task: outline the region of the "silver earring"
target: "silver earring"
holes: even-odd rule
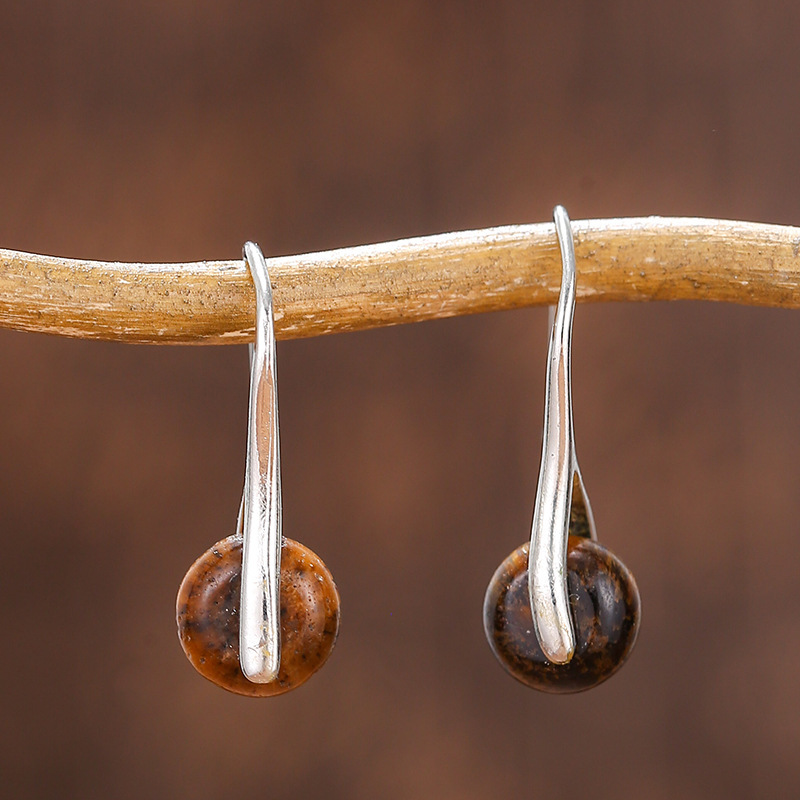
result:
[[[256,244],[249,242],[244,247],[244,259],[252,275],[256,291],[256,342],[249,347],[251,372],[245,484],[236,533],[214,545],[195,562],[184,578],[177,597],[178,634],[185,653],[200,674],[229,691],[248,696],[269,696],[282,693],[301,685],[326,661],[336,640],[339,623],[339,596],[327,566],[312,551],[282,535],[282,514],[278,415],[275,358],[276,350],[271,286],[264,256]]]
[[[635,642],[640,622],[640,599],[635,581],[629,570],[608,550],[597,543],[593,517],[576,456],[573,429],[571,386],[571,340],[576,291],[576,268],[571,224],[564,207],[554,208],[554,219],[562,256],[562,283],[553,321],[549,348],[542,456],[530,542],[519,547],[501,564],[489,585],[484,602],[484,628],[492,651],[510,674],[528,686],[548,692],[562,693],[583,691],[606,680],[625,662]]]

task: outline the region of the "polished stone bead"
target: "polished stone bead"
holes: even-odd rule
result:
[[[280,590],[281,649],[279,674],[275,680],[266,684],[252,683],[242,673],[239,663],[239,613],[242,557],[242,537],[234,535],[216,544],[199,558],[188,571],[179,590],[176,607],[179,637],[183,648],[192,665],[207,679],[234,693],[251,696],[271,696],[291,690],[306,681],[328,658],[337,637],[339,622],[339,595],[330,573],[319,557],[302,545],[290,539],[283,539]]]
[[[484,627],[490,646],[500,662],[511,675],[526,685],[546,692],[559,693],[579,692],[601,683],[618,670],[630,653],[637,636],[640,618],[640,602],[638,590],[632,574],[608,549],[589,539],[571,536],[568,543],[568,591],[576,643],[574,655],[567,664],[552,664],[542,653],[534,631],[528,588],[528,544],[521,545],[500,566],[489,584],[484,603]]]

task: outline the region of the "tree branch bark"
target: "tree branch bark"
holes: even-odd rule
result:
[[[453,233],[267,260],[274,292],[276,332],[279,338],[295,338],[555,302],[562,270],[553,224],[537,224]],[[219,344],[248,342],[252,339],[255,297],[251,279],[242,261],[171,264],[102,263],[0,250],[0,326],[77,337],[163,344]],[[576,245],[579,301],[709,300],[789,308],[800,307],[800,228],[720,220],[652,217],[624,219],[573,221]]]

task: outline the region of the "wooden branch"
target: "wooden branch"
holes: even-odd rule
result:
[[[560,285],[560,257],[552,223],[454,233],[268,260],[274,294],[277,337],[292,338],[555,302]],[[243,343],[252,339],[255,298],[252,283],[242,261],[177,264],[132,264],[83,261],[0,250],[0,326],[79,337],[153,343]],[[652,217],[575,222],[579,301],[630,301],[695,299],[800,308],[800,228],[715,220]]]

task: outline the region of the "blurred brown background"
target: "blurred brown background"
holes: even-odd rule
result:
[[[800,510],[800,316],[795,312],[693,304],[579,306],[575,329],[575,419],[581,462],[602,539],[634,570],[643,596],[644,625],[633,659],[610,683],[583,695],[551,698],[525,689],[503,673],[484,642],[480,612],[485,587],[498,563],[528,535],[539,459],[547,312],[535,309],[286,343],[279,345],[285,531],[322,555],[338,581],[343,603],[341,636],[329,664],[298,692],[263,702],[227,695],[193,673],[175,636],[174,601],[179,581],[196,555],[234,529],[243,475],[247,380],[245,348],[132,347],[0,331],[0,504],[4,541],[0,793],[7,798],[504,798],[743,798],[800,796],[800,619],[798,529]],[[67,256],[148,261],[234,258],[250,237],[271,254],[293,253],[473,227],[547,220],[558,201],[576,218],[656,214],[693,215],[795,224],[800,220],[798,180],[800,7],[788,2],[435,3],[51,2],[1,4],[0,247]]]

